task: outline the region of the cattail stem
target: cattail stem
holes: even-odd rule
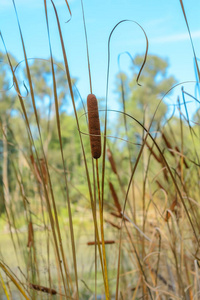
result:
[[[96,168],[97,178],[98,196],[99,202],[100,220],[101,235],[102,243],[102,251],[103,255],[104,269],[105,283],[105,290],[106,300],[108,300],[110,299],[109,292],[108,278],[107,265],[106,259],[105,242],[104,236],[103,219],[103,213],[101,199],[100,190],[99,173],[98,164],[98,160],[96,160]]]
[[[100,126],[98,108],[98,104],[95,95],[91,94],[89,94],[87,98],[88,117],[89,127],[90,141],[92,156],[96,161],[97,184],[98,190],[99,207],[100,215],[100,226],[101,230],[102,248],[103,259],[102,270],[104,280],[105,290],[106,300],[110,300],[109,293],[108,279],[107,270],[106,256],[105,249],[104,235],[103,222],[103,213],[101,200],[100,189],[99,176],[98,163],[98,159],[101,155],[101,143]],[[99,250],[100,255],[101,253],[100,242],[97,234],[98,241],[97,239]]]

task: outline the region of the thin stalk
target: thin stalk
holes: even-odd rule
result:
[[[1,274],[1,271],[0,274],[0,279],[4,292],[6,296],[7,300],[11,300],[10,299],[6,286],[6,285]]]
[[[88,42],[87,35],[86,24],[85,20],[84,11],[83,4],[83,0],[81,0],[82,13],[83,19],[84,28],[85,36],[86,43],[87,53],[88,70],[89,79],[90,87],[90,92],[92,95],[92,87],[91,72],[90,67],[89,52]]]
[[[10,272],[6,266],[2,263],[0,261],[0,267],[10,279],[15,285],[19,291],[24,297],[26,300],[30,300],[28,296],[26,294],[24,290],[18,282]]]
[[[100,189],[99,174],[98,163],[98,159],[96,159],[96,168],[97,178],[98,196],[99,202],[100,220],[101,233],[102,245],[103,258],[104,266],[105,282],[105,286],[106,300],[108,300],[110,299],[109,292],[108,278],[107,265],[106,259],[105,244],[104,236],[103,219],[103,213],[101,200]]]

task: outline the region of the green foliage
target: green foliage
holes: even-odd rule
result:
[[[0,167],[0,194],[3,200],[0,204],[1,221],[0,228],[5,227],[11,234],[16,256],[23,252],[23,261],[27,268],[27,277],[34,282],[39,281],[39,276],[49,284],[50,277],[59,284],[65,282],[68,275],[68,270],[64,280],[60,280],[60,269],[67,260],[73,286],[76,277],[73,256],[77,257],[78,271],[91,284],[82,288],[80,295],[88,298],[94,291],[94,266],[96,261],[99,285],[97,291],[102,291],[103,273],[99,271],[101,267],[93,248],[88,249],[87,241],[91,238],[95,240],[94,229],[100,228],[99,214],[104,220],[105,238],[116,241],[106,252],[109,278],[116,277],[117,267],[119,232],[122,220],[119,210],[119,206],[123,209],[127,188],[130,182],[130,190],[128,194],[125,213],[130,220],[122,229],[121,271],[123,275],[120,285],[124,299],[129,299],[134,287],[138,284],[137,280],[145,275],[150,285],[155,285],[154,274],[161,274],[159,278],[165,275],[165,261],[163,257],[168,256],[173,262],[172,273],[178,276],[177,285],[181,289],[180,275],[177,257],[173,258],[179,245],[175,239],[181,236],[183,244],[186,233],[175,235],[176,230],[181,230],[180,224],[187,221],[187,230],[191,232],[191,224],[198,224],[199,214],[188,200],[196,205],[200,190],[194,186],[194,181],[199,183],[199,123],[199,115],[197,111],[195,118],[196,124],[190,128],[185,118],[176,116],[164,124],[168,107],[163,101],[154,117],[159,101],[163,96],[175,83],[175,79],[167,74],[168,62],[158,57],[150,55],[140,78],[141,87],[136,84],[136,78],[142,63],[143,56],[135,56],[131,78],[124,74],[118,74],[117,88],[122,104],[122,110],[137,120],[118,113],[116,120],[108,126],[107,134],[118,138],[107,139],[107,146],[112,152],[112,157],[117,171],[113,171],[111,163],[106,156],[103,206],[104,214],[101,214],[98,203],[98,191],[95,164],[91,157],[87,120],[83,107],[76,107],[85,157],[81,148],[80,137],[77,127],[77,121],[71,111],[69,92],[66,76],[60,63],[54,62],[57,87],[59,121],[57,114],[52,86],[52,71],[48,61],[33,60],[30,64],[30,69],[38,117],[38,125],[33,107],[33,100],[26,80],[26,94],[23,99],[28,119],[27,124],[19,102],[20,95],[14,89],[5,91],[6,98],[1,97],[2,112],[1,116]],[[48,272],[44,277],[40,273],[40,265],[47,260]],[[5,73],[1,73],[0,77],[2,88],[9,88],[9,78],[1,78]],[[145,131],[153,119],[151,130],[153,140],[149,137],[145,141]],[[30,224],[33,224],[34,239],[35,244],[29,245],[30,233]],[[164,233],[161,241],[155,233],[161,226]],[[85,169],[85,161],[91,182],[91,190],[90,192]],[[196,242],[194,235],[188,248],[191,253]],[[94,204],[97,223],[92,222],[91,206],[94,210]],[[108,182],[111,182],[118,199],[118,206]],[[102,160],[99,159],[99,178],[102,178]],[[116,293],[113,282],[110,286],[111,293]],[[64,156],[64,169],[62,161],[61,143]],[[22,75],[26,78],[26,70],[21,68]],[[104,100],[102,98],[99,106],[103,109]],[[60,125],[61,141],[59,140],[58,129]],[[180,216],[180,205],[184,221],[182,221]],[[166,209],[170,210],[173,215],[166,214]],[[70,248],[75,241],[76,250]],[[155,271],[152,266],[157,266],[159,272]],[[76,80],[72,79],[75,91]],[[171,244],[166,244],[166,235]],[[51,270],[52,263],[57,272]],[[137,276],[133,277],[131,272],[136,272]],[[105,121],[101,115],[101,125]],[[22,239],[19,232],[24,232]],[[101,179],[99,185],[102,193]],[[158,252],[160,261],[156,260]],[[91,202],[90,193],[94,196]],[[63,253],[63,243],[66,247]],[[149,255],[150,250],[155,255]],[[146,288],[145,282],[141,287]],[[133,180],[129,182],[133,173]],[[66,203],[69,199],[70,207]],[[79,247],[82,257],[79,256]],[[140,154],[143,144],[144,148]]]
[[[148,125],[153,116],[161,99],[167,91],[169,91],[176,82],[173,76],[168,76],[167,71],[169,65],[167,61],[157,56],[153,55],[149,55],[146,63],[140,77],[139,82],[142,86],[137,86],[136,79],[142,64],[144,57],[139,55],[134,58],[132,68],[131,66],[132,73],[132,77],[128,78],[125,74],[119,74],[117,78],[120,78],[119,86],[118,90],[120,91],[120,99],[122,94],[122,84],[124,92],[126,112],[130,114],[142,123],[143,123],[144,115],[145,113],[145,124]],[[167,111],[167,105],[163,102],[159,105],[159,109],[155,115],[153,124],[155,127],[162,123],[163,120]]]

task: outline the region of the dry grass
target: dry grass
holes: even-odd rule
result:
[[[58,15],[53,1],[51,1],[56,19],[63,59],[67,86],[73,109],[73,117],[67,125],[76,127],[76,135],[72,129],[68,146],[72,147],[71,153],[64,148],[65,126],[60,108],[59,90],[51,45],[47,4],[44,2],[50,52],[50,72],[52,76],[52,84],[51,91],[54,103],[54,118],[48,121],[48,128],[57,128],[48,141],[57,141],[59,162],[58,166],[54,165],[53,155],[48,149],[48,144],[45,138],[46,132],[37,108],[37,98],[30,66],[18,17],[17,17],[24,56],[32,114],[30,118],[28,106],[22,97],[20,87],[10,55],[5,49],[23,119],[22,131],[25,141],[23,148],[14,125],[1,126],[2,134],[3,150],[13,147],[9,159],[14,183],[13,194],[9,190],[9,185],[4,179],[1,194],[5,209],[4,219],[9,237],[8,248],[12,248],[12,263],[1,246],[0,276],[1,292],[8,299],[93,299],[170,299],[198,299],[200,291],[199,274],[199,239],[200,223],[199,198],[199,124],[191,126],[183,93],[184,112],[179,102],[179,121],[175,131],[173,127],[173,120],[178,120],[176,115],[166,122],[158,124],[156,132],[152,132],[153,122],[165,95],[160,101],[153,115],[144,110],[143,122],[127,112],[125,98],[126,94],[122,77],[120,83],[123,111],[114,111],[119,115],[123,115],[123,128],[128,139],[126,146],[120,147],[121,139],[116,142],[108,141],[107,133],[109,129],[108,106],[108,79],[106,96],[105,113],[102,124],[104,128],[102,148],[97,98],[92,94],[92,80],[90,71],[89,52],[83,7],[83,2],[82,7],[87,48],[89,79],[91,92],[88,96],[87,105],[88,110],[83,133],[75,98],[75,88],[69,70],[68,59]],[[80,155],[79,163],[74,172],[69,168],[76,152]],[[109,77],[110,41],[115,28],[128,20],[123,20],[114,27],[110,35],[108,45],[108,71],[107,78]],[[148,40],[143,28],[138,24],[145,34],[147,45],[143,63],[137,77],[137,84],[147,58]],[[139,138],[139,144],[133,149],[129,131]],[[182,1],[180,1],[186,24],[187,20]],[[8,149],[4,154],[4,162],[7,158]],[[196,56],[194,51],[196,66],[198,71]],[[87,147],[90,139],[91,149]],[[73,201],[73,197],[78,198],[77,202]],[[77,144],[79,150],[74,150]],[[72,14],[66,0],[67,7]]]

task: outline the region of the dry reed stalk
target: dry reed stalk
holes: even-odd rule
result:
[[[110,221],[105,219],[105,222],[109,224],[113,227],[118,229],[119,231],[121,228],[121,227],[114,223]]]
[[[122,218],[121,214],[119,214],[115,212],[110,212],[111,215],[116,217],[117,218]]]
[[[26,294],[24,288],[24,287],[16,276],[10,269],[9,267],[0,261],[0,267],[9,278],[14,285],[16,286],[20,293],[26,300],[30,300],[30,299]]]
[[[48,174],[44,158],[41,158],[40,160],[41,170],[44,180],[44,181],[47,186],[48,180]]]
[[[108,160],[109,160],[112,170],[116,175],[117,173],[116,165],[111,151],[108,147],[107,152]]]
[[[119,213],[120,215],[122,210],[121,206],[119,202],[119,200],[113,185],[110,181],[109,183],[109,186],[112,196],[114,200],[115,205]]]
[[[170,208],[170,209],[172,212],[176,210],[175,209],[178,204],[177,200],[174,200],[171,205]],[[165,220],[167,222],[171,216],[171,215],[167,210]]]
[[[53,295],[56,295],[57,293],[57,291],[53,289],[38,285],[36,285],[31,283],[29,284],[30,288],[31,288],[38,291]]]
[[[34,169],[34,174],[39,183],[43,184],[42,183],[42,180],[40,174],[37,164],[35,162],[34,157],[31,153],[30,157],[31,163]]]
[[[183,159],[184,164],[186,168],[187,170],[189,167],[184,157]]]
[[[1,271],[0,274],[0,281],[2,286],[7,299],[8,300],[10,299],[8,289],[7,291],[6,283],[5,283],[3,278],[1,274]]]
[[[175,150],[180,153],[181,153],[179,148],[177,147],[179,146],[175,146]]]
[[[169,180],[168,177],[168,172],[164,163],[163,161],[162,163],[163,169],[163,173],[164,177],[168,183]]]
[[[181,165],[183,165],[179,162],[177,166],[177,170],[180,175],[182,170]]]
[[[100,185],[99,176],[98,161],[96,158],[96,168],[97,180],[98,194],[99,204],[100,220],[100,224],[102,243],[102,253],[103,255],[104,271],[102,267],[103,274],[104,272],[105,284],[105,292],[106,300],[108,300],[110,299],[109,292],[109,286],[108,277],[107,264],[105,246],[104,230],[103,221],[103,197],[102,200],[102,204],[101,202]],[[98,241],[98,246],[100,246],[99,239]]]
[[[189,291],[189,296],[191,300],[193,300],[193,293],[191,289],[192,288],[191,279],[189,273],[189,269],[188,265],[189,257],[186,255],[184,255],[184,261],[185,267],[186,277],[188,282],[188,286],[190,286]]]
[[[165,286],[166,285],[167,286],[169,290],[174,291],[174,290],[173,286],[169,283],[168,282],[161,274],[157,273],[158,272],[154,269],[151,269],[152,273],[153,271],[159,279],[159,280],[163,282]]]
[[[168,149],[173,149],[172,145],[171,144],[167,138],[166,137],[164,133],[162,133],[162,137]],[[176,155],[174,153],[170,151],[171,155],[174,156]]]
[[[155,152],[154,152],[152,148],[148,143],[147,141],[145,142],[148,148],[155,159],[160,163],[162,163],[162,158],[157,156]]]
[[[33,225],[31,221],[30,221],[28,225],[28,240],[27,247],[30,248],[34,245],[34,236]]]
[[[119,214],[115,212],[110,212],[111,215],[116,217],[117,218],[123,219],[122,218],[122,214],[121,213]],[[125,215],[124,217],[124,221],[130,222],[129,221],[126,217]]]
[[[98,105],[97,100],[95,95],[91,94],[89,94],[87,98],[88,117],[89,125],[90,142],[92,155],[94,159],[98,159],[101,155],[101,144],[100,125],[98,109]]]
[[[116,242],[113,240],[106,240],[105,239],[104,244],[113,244]],[[97,245],[97,242],[93,241],[89,242],[87,242],[88,247],[89,246],[93,245]],[[102,241],[99,241],[100,244],[102,244]]]
[[[156,181],[156,182],[160,189],[163,189],[167,194],[167,192],[161,183],[157,180]]]
[[[183,162],[186,168],[188,169],[189,167],[184,157],[183,158]],[[180,148],[179,150],[178,146],[175,146],[176,151],[180,153],[181,153]]]

